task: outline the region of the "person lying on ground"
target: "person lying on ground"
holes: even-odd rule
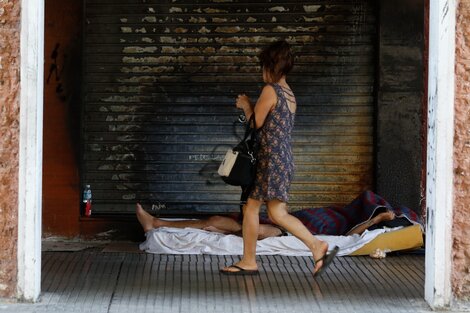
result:
[[[238,214],[227,216],[214,215],[206,219],[198,219],[178,220],[174,221],[157,218],[145,211],[140,204],[137,204],[136,212],[137,218],[143,228],[144,232],[150,231],[150,230],[162,227],[185,228],[192,228],[225,234],[230,234],[241,235],[242,227],[241,223],[238,220]],[[259,240],[269,237],[281,236],[284,232],[278,227],[268,224],[261,224],[259,229],[258,236]]]
[[[385,204],[380,197],[370,192],[365,192],[347,206],[343,207],[310,208],[292,212],[307,228],[313,235],[345,235],[362,234],[366,229],[379,228],[385,226],[405,226],[406,224],[401,223],[394,225],[387,224],[396,219],[396,213],[391,209],[381,205]],[[242,228],[241,219],[238,214],[227,216],[214,215],[206,219],[182,220],[173,221],[157,218],[146,212],[139,203],[137,205],[136,212],[137,218],[145,232],[161,227],[186,228],[194,228],[226,234],[230,234],[241,235]],[[283,236],[286,233],[279,227],[275,225],[266,217],[261,216],[258,237],[259,240],[269,237]],[[368,218],[364,219],[359,215],[365,215],[359,211],[371,211],[366,207],[371,205],[371,197],[376,202],[381,202],[382,204],[377,206]],[[349,219],[358,222],[348,227],[343,227],[344,221],[349,218],[337,218],[342,215],[351,216],[352,209],[356,211],[356,217]]]

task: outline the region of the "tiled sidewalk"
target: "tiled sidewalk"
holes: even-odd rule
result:
[[[220,275],[218,271],[222,266],[236,262],[238,256],[174,255],[154,255],[141,253],[107,252],[95,248],[76,252],[43,252],[43,277],[41,302],[34,304],[0,304],[0,312],[133,312],[137,313],[150,312],[192,312],[220,312],[224,313],[235,312],[349,312],[431,312],[423,300],[424,286],[424,256],[417,255],[388,256],[384,259],[377,260],[366,257],[338,257],[327,272],[318,279],[313,279],[311,271],[313,264],[309,257],[259,256],[260,275],[252,277],[237,277]]]

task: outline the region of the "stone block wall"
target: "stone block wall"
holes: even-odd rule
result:
[[[0,252],[0,297],[13,297],[16,292],[17,270],[17,244],[18,172],[19,130],[19,105],[20,61],[19,57],[20,51],[20,1],[12,0],[1,0],[0,5],[0,135]]]
[[[456,33],[456,75],[455,80],[456,84],[455,97],[455,126],[454,149],[454,208],[453,251],[453,285],[454,293],[457,297],[470,300],[470,0],[461,0],[457,8]]]

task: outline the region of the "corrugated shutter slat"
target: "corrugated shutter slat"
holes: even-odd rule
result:
[[[226,150],[238,141],[243,129],[236,121],[239,113],[234,106],[236,94],[247,93],[254,100],[263,86],[257,56],[261,48],[273,40],[284,38],[291,43],[297,56],[295,67],[288,80],[297,97],[298,109],[294,134],[294,154],[296,165],[296,176],[291,189],[291,208],[347,203],[362,190],[371,186],[373,179],[373,133],[376,26],[374,0],[343,1],[331,0],[301,2],[292,0],[276,1],[193,1],[85,0],[84,73],[85,104],[83,114],[83,183],[92,184],[95,213],[132,213],[136,201],[159,206],[171,212],[211,211],[218,212],[238,210],[239,188],[225,185],[217,174],[217,168]]]

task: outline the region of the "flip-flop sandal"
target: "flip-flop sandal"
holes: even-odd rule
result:
[[[319,259],[315,261],[315,264],[320,261],[323,261],[323,263],[321,267],[315,272],[313,276],[316,277],[320,276],[328,267],[336,256],[339,250],[339,247],[337,246],[336,245],[330,253],[326,253],[324,256]]]
[[[230,268],[230,267],[238,269],[238,271],[232,271],[221,269],[220,268],[220,273],[226,275],[240,276],[247,275],[258,275],[260,271],[256,270],[248,270],[236,265],[231,265],[227,267]]]

